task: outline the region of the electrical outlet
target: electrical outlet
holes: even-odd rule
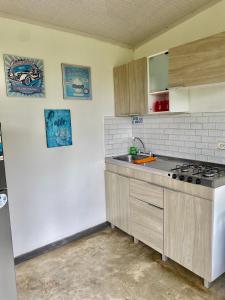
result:
[[[217,144],[217,148],[221,150],[225,150],[225,142],[220,142]]]

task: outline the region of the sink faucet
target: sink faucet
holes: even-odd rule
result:
[[[143,150],[143,153],[146,153],[147,152],[145,146],[144,142],[138,137],[132,137],[133,142],[137,141],[136,140],[140,142],[142,146]],[[140,153],[140,150],[139,151]]]

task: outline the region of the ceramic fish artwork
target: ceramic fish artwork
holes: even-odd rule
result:
[[[70,110],[64,109],[46,109],[44,112],[45,118],[46,134],[47,146],[48,148],[73,145],[72,144],[72,136],[71,121],[71,117]]]

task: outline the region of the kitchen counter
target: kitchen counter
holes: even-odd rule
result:
[[[112,227],[116,226],[134,237],[135,243],[139,240],[161,253],[163,261],[168,257],[203,278],[205,287],[209,287],[211,282],[225,272],[225,257],[224,253],[225,245],[225,224],[224,220],[225,212],[225,185],[214,188],[196,183],[196,180],[192,183],[180,179],[180,173],[178,178],[172,178],[170,170],[180,164],[184,167],[183,163],[190,163],[183,160],[175,159],[167,157],[157,157],[157,160],[143,165],[136,165],[131,162],[123,161],[113,158],[105,158],[106,169],[105,173],[106,191],[106,210],[107,220],[111,223]],[[195,168],[195,161],[191,166]]]
[[[213,188],[181,181],[171,179],[168,175],[170,169],[174,167],[174,165],[179,164],[182,160],[166,157],[161,157],[157,158],[157,160],[144,165],[137,165],[129,162],[121,161],[111,157],[107,157],[105,160],[106,166],[106,170],[125,176],[141,180],[174,190],[182,192],[209,200],[214,200],[215,192],[221,188]]]

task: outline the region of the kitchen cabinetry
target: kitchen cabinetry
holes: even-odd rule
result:
[[[169,89],[168,74],[168,61],[171,54],[167,51],[148,57],[148,114],[167,113],[172,113],[189,112],[189,90],[182,88],[177,88]]]
[[[151,247],[161,253],[163,253],[163,209],[154,206],[146,202],[130,197],[130,226],[131,234],[134,238],[143,242],[147,245]]]
[[[129,88],[130,110],[130,115],[138,115],[138,114],[142,115],[147,113],[147,58],[143,58],[133,61],[128,64],[128,76]]]
[[[106,171],[105,174],[106,206],[106,210],[107,220],[112,224],[116,226],[125,232],[130,233],[129,222],[129,216],[130,212],[129,205],[129,178],[113,173]]]
[[[163,254],[163,188],[151,184],[140,180],[130,179],[130,228],[131,234],[134,238],[143,242],[159,252]]]
[[[164,192],[164,254],[185,267],[207,280],[211,282],[212,233],[212,201],[177,192],[165,189]]]
[[[168,90],[169,86],[168,79],[168,53],[166,50],[166,52],[156,55],[149,57],[149,62],[148,66],[149,70],[149,92],[151,93]]]
[[[216,83],[221,82],[225,82],[225,32],[218,34],[202,39],[186,44],[173,48],[169,50],[169,87],[190,86],[208,84]]]
[[[118,116],[129,115],[130,111],[129,89],[128,84],[128,65],[120,65],[122,66],[115,67],[113,71],[114,77],[114,89],[115,109],[115,115]]]
[[[133,61],[128,64],[120,66],[114,68],[114,87],[115,109],[115,116],[132,115],[142,115],[147,113],[147,58],[141,58]]]
[[[206,287],[213,281],[225,272],[225,257],[224,253],[225,245],[225,224],[224,220],[225,212],[225,185],[216,188],[212,188],[172,179],[149,168],[144,169],[143,166],[134,165],[129,163],[123,164],[118,163],[113,159],[107,159],[106,168],[106,188],[107,220],[133,236],[135,240],[139,240],[143,242],[161,253],[163,258],[169,257],[180,264],[202,277]]]
[[[149,183],[144,181],[134,179],[130,179],[130,194],[132,197],[148,203],[158,207],[163,208],[163,188]]]

